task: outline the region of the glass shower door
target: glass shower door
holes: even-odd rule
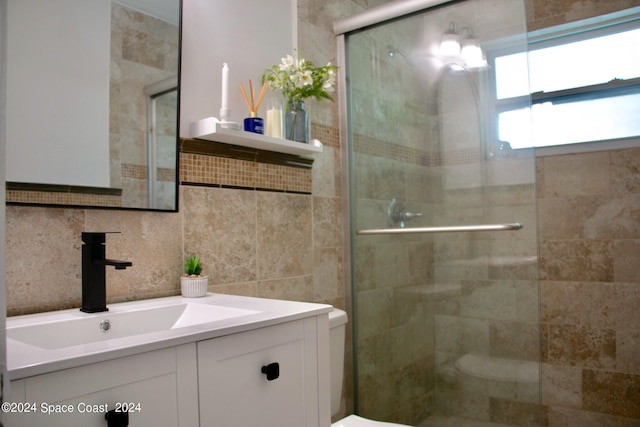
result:
[[[418,426],[527,426],[540,424],[539,370],[540,342],[539,336],[535,188],[535,157],[532,150],[511,150],[507,141],[497,140],[495,91],[491,65],[491,49],[526,49],[524,4],[510,0],[468,0],[438,6],[345,34],[351,230],[351,259],[354,336],[355,410],[363,417]],[[444,33],[453,29],[462,38],[478,38],[488,59],[472,63],[459,54],[445,55],[438,49]]]

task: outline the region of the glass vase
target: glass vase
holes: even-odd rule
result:
[[[307,112],[304,109],[304,101],[292,101],[289,102],[287,111],[285,117],[285,139],[306,143],[309,143],[309,120]]]

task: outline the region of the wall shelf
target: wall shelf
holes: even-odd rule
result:
[[[271,137],[259,134],[226,128],[215,118],[210,117],[191,124],[191,138],[228,144],[259,150],[263,150],[305,157],[311,157],[323,151],[321,141],[313,140],[308,144],[289,140]]]

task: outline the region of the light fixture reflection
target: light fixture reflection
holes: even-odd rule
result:
[[[475,37],[469,27],[463,27],[459,33],[456,27],[456,23],[452,21],[442,37],[440,47],[440,52],[442,56],[454,58],[458,57],[466,68],[481,68],[486,67],[487,63],[478,38]],[[461,35],[466,33],[466,37],[461,40]]]
[[[440,49],[440,53],[444,56],[455,56],[460,54],[461,50],[460,37],[455,27],[455,22],[450,22],[449,28],[443,35],[441,40]]]
[[[462,59],[468,67],[477,68],[486,65],[486,61],[478,39],[472,36],[471,36],[463,40],[460,54]]]

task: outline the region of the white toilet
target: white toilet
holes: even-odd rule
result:
[[[330,364],[331,404],[332,416],[336,414],[340,409],[340,405],[342,390],[344,367],[344,359],[345,337],[346,324],[348,319],[345,311],[335,308],[329,314],[330,342]],[[350,415],[334,423],[330,427],[409,427],[403,425],[392,423],[375,421],[360,417],[356,415]]]

